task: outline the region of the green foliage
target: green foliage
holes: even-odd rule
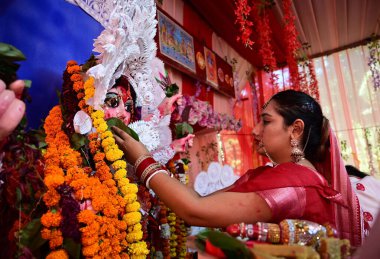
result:
[[[184,137],[189,134],[191,134],[193,133],[193,129],[191,125],[185,122],[181,123],[179,123],[175,124],[175,129],[176,139],[179,139]]]
[[[1,79],[8,85],[17,79],[17,77],[16,73],[19,68],[20,65],[14,62],[22,61],[26,59],[22,52],[13,46],[5,43],[0,43],[0,79]]]
[[[139,138],[137,133],[123,123],[120,119],[116,118],[112,118],[108,120],[107,119],[107,124],[110,129],[113,126],[115,126],[123,130],[124,131],[136,140],[139,141]]]
[[[74,241],[73,239],[69,238],[65,238],[63,242],[63,246],[70,256],[70,258],[80,258],[81,254],[81,244]]]
[[[253,258],[253,255],[249,249],[245,245],[245,244],[234,238],[224,233],[217,231],[210,230],[206,230],[198,234],[195,241],[197,246],[199,250],[205,251],[206,245],[206,240],[208,240],[212,245],[221,249],[228,259],[232,259],[236,258],[247,259]]]
[[[23,246],[27,247],[32,250],[30,251],[35,251],[39,249],[43,244],[47,242],[47,240],[43,239],[40,234],[42,227],[40,220],[40,218],[36,218],[38,219],[34,219],[30,222],[21,230],[18,233],[20,240],[20,245]]]
[[[78,150],[82,147],[89,143],[89,142],[86,136],[83,135],[78,133],[74,133],[71,137],[71,141],[72,147],[76,150]]]

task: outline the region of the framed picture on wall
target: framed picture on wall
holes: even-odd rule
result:
[[[208,83],[217,88],[218,88],[218,80],[217,67],[215,53],[209,50],[208,48],[204,47],[204,55],[206,70],[206,79]]]
[[[184,67],[188,69],[194,73],[196,73],[195,55],[194,46],[194,40],[192,36],[184,30],[175,22],[167,16],[158,10],[157,14],[159,38],[158,37],[159,49],[160,53],[166,57],[178,63]]]

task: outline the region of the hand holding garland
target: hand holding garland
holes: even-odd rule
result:
[[[268,222],[272,217],[272,213],[266,202],[258,195],[254,193],[218,192],[205,197],[201,197],[194,191],[168,175],[167,170],[160,166],[150,155],[148,151],[143,144],[135,140],[122,130],[116,127],[111,127],[114,133],[115,140],[119,147],[124,152],[126,161],[135,166],[137,174],[144,183],[155,192],[166,205],[180,217],[185,220],[188,224],[193,225],[211,227],[224,227],[238,222],[255,223],[259,221]]]

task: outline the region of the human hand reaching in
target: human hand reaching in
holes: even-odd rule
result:
[[[8,136],[10,135],[20,122],[24,115],[25,111],[25,103],[17,98],[21,98],[22,93],[25,86],[24,80],[17,80],[10,84],[9,88],[10,90],[6,89],[5,83],[0,79],[0,141],[4,140]]]
[[[138,158],[139,158],[144,155],[150,155],[149,151],[146,148],[141,142],[137,141],[128,134],[121,129],[115,126],[111,128],[114,133],[115,133],[114,136],[115,140],[119,147],[124,153],[125,158],[127,162],[133,165],[134,165]]]

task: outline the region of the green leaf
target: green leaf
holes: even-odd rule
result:
[[[76,243],[73,239],[69,238],[65,238],[63,242],[63,246],[67,252],[68,252],[72,259],[73,258],[80,258],[81,252],[81,245],[80,243]]]
[[[42,226],[39,218],[35,219],[34,219],[30,222],[19,232],[21,244],[29,248],[33,251],[35,251],[45,243],[48,241],[44,239],[43,239],[40,232],[42,228]]]
[[[251,252],[245,245],[245,244],[234,238],[224,233],[217,231],[207,230],[197,234],[195,242],[198,248],[203,251],[205,250],[205,244],[206,240],[210,241],[212,245],[221,249],[226,256],[231,259],[238,258],[247,259],[254,258]]]
[[[5,59],[11,61],[19,61],[26,60],[26,58],[22,52],[20,50],[13,46],[9,44],[3,43],[0,42],[0,58]]]
[[[71,144],[72,144],[74,149],[77,150],[84,146],[88,143],[88,140],[86,136],[76,133],[74,133],[71,138]]]
[[[110,129],[113,126],[115,126],[123,130],[124,131],[136,140],[139,141],[139,138],[137,133],[133,130],[125,125],[120,119],[116,118],[111,118],[107,120],[107,124]]]
[[[18,207],[20,204],[22,200],[22,193],[20,189],[21,188],[16,188],[16,206]]]
[[[26,89],[27,88],[31,88],[32,81],[30,80],[23,80],[25,84]]]
[[[191,162],[190,160],[186,158],[183,158],[181,159],[184,164],[187,165]]]
[[[193,129],[191,125],[185,122],[181,123],[179,123],[175,124],[175,129],[176,137],[177,139],[182,138],[189,134],[191,134],[193,133]]]
[[[165,91],[166,97],[171,97],[179,92],[179,86],[178,88],[177,84],[174,83],[167,87]]]

